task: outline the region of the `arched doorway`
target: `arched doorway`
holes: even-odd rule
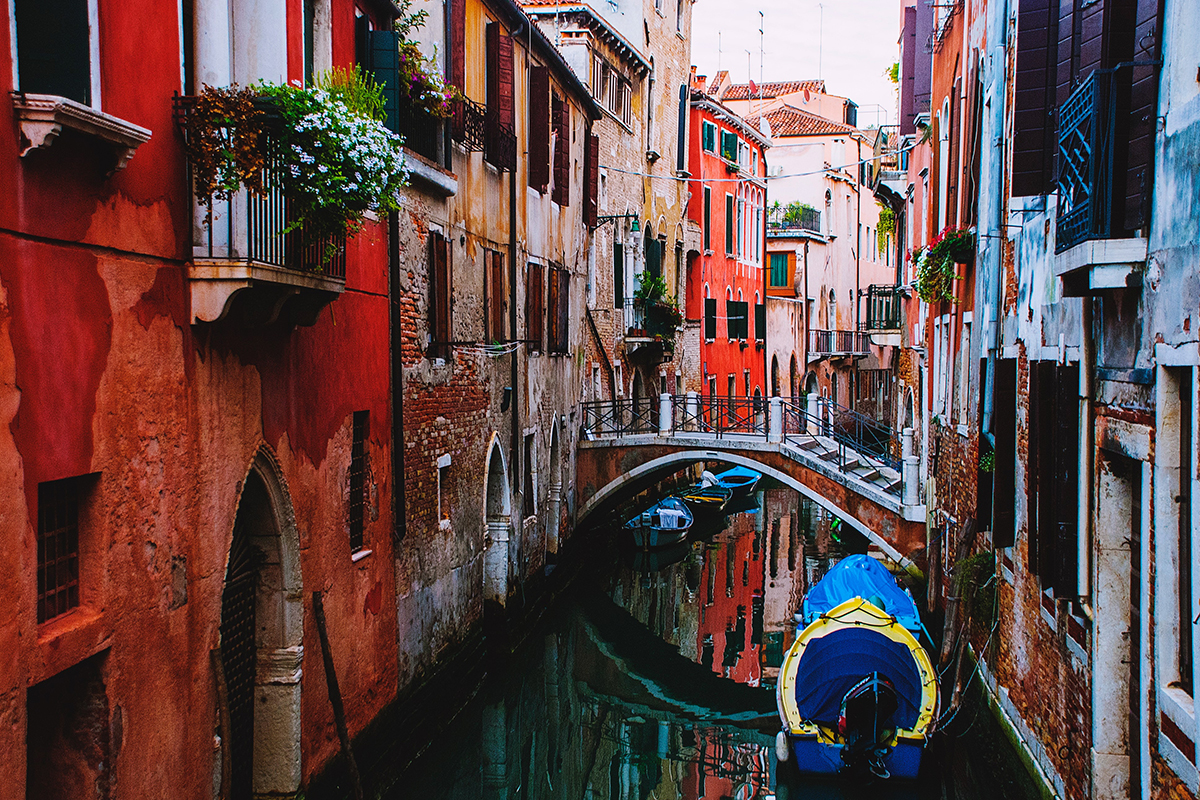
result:
[[[794,402],[798,402],[799,388],[799,379],[796,358],[793,353],[790,360],[789,384],[790,392],[790,396]]]
[[[771,376],[771,392],[772,396],[780,396],[780,384],[779,365],[777,356],[773,355],[772,357]]]
[[[548,556],[556,555],[559,548],[559,536],[561,525],[562,473],[559,431],[557,421],[552,425],[551,436],[549,474],[549,485],[546,526],[546,547]]]
[[[301,778],[300,713],[303,615],[298,541],[291,504],[272,457],[260,452],[244,480],[235,520],[222,594],[219,655],[224,684],[224,714],[218,714],[222,748],[221,768],[231,785],[230,800],[241,800],[264,794],[291,794],[299,790]]]
[[[506,604],[509,581],[509,552],[511,505],[507,473],[502,451],[497,438],[494,434],[486,464],[486,482],[484,512],[487,536],[484,563],[484,601],[497,603],[503,608]]]

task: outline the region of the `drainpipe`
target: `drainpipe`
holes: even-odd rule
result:
[[[1093,406],[1095,347],[1093,336],[1093,297],[1083,297],[1081,319],[1081,341],[1079,371],[1079,439],[1078,468],[1079,472],[1078,493],[1077,593],[1086,607],[1090,593],[1090,545],[1092,538],[1092,525],[1091,508],[1093,473],[1093,453],[1092,442],[1093,420],[1092,416]],[[1089,619],[1091,614],[1087,608]]]
[[[399,541],[406,533],[406,494],[404,484],[404,455],[405,445],[403,407],[403,390],[402,327],[399,298],[400,252],[399,211],[390,211],[388,217],[389,323],[391,340],[390,365],[390,378],[392,398],[391,420],[392,432],[391,470],[392,480],[393,543]]]
[[[523,462],[524,454],[520,446],[522,433],[519,400],[519,372],[520,350],[514,350],[510,355],[511,417],[511,455],[509,463],[514,465],[511,477],[513,484],[520,486],[523,501],[524,484],[521,477],[526,466]],[[509,170],[509,277],[510,283],[509,302],[510,342],[516,342],[518,337],[517,300],[517,212],[516,169]],[[524,573],[520,552],[521,541],[518,536],[518,580],[523,587]],[[515,42],[525,28],[523,21],[510,35]],[[526,38],[526,67],[528,66],[528,57],[532,50],[530,36]],[[525,73],[527,83],[529,71],[527,67]],[[518,511],[518,517],[523,516],[523,511]],[[510,495],[516,494],[510,487]],[[528,84],[525,92],[528,98]]]

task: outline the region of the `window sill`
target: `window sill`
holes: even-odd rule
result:
[[[108,175],[123,169],[139,146],[150,139],[152,131],[61,96],[12,92],[13,104],[21,135],[19,156],[23,157],[35,149],[47,149],[54,143],[65,127],[115,145],[115,163]]]
[[[352,563],[356,563],[370,556],[374,551],[370,549],[362,549],[351,554],[351,559]]]
[[[41,658],[30,664],[30,682],[37,682],[53,676],[108,647],[111,633],[103,615],[95,609],[87,606],[80,606],[67,613],[39,625],[37,635],[37,643]]]

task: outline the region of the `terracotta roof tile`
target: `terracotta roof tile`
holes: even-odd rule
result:
[[[770,125],[771,137],[792,136],[821,135],[852,132],[857,129],[850,126],[829,120],[815,114],[788,106],[784,106],[764,115]],[[761,117],[756,117],[747,121],[755,127],[760,127]]]
[[[754,93],[754,98],[774,98],[807,90],[813,93],[825,93],[825,85],[823,80],[804,80],[800,81],[766,82],[757,85],[758,91]],[[751,99],[750,95],[749,84],[731,84],[722,94],[722,101],[735,100],[746,100]]]

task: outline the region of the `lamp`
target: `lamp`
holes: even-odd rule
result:
[[[627,213],[625,214],[600,216],[596,218],[596,223],[591,230],[596,230],[602,225],[615,220],[632,220],[630,229],[632,233],[638,233],[640,230],[639,220],[637,215],[633,213]]]

